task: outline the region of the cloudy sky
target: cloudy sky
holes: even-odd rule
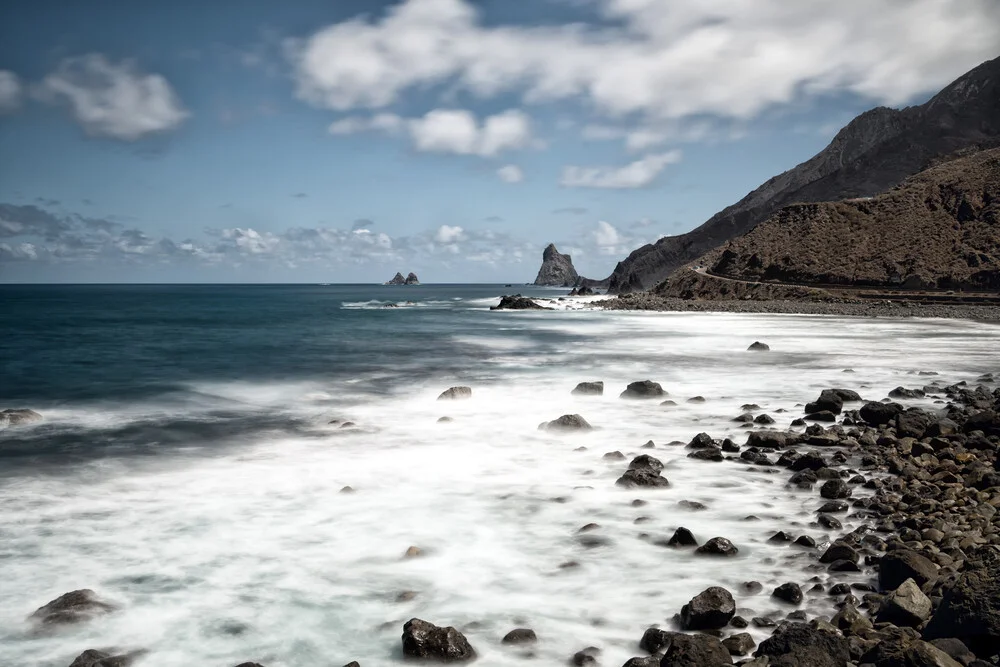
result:
[[[410,0],[391,2],[355,0],[233,1],[6,0],[0,8],[0,281],[372,282],[415,270],[426,283],[533,280],[544,245],[554,240],[586,276],[602,278],[632,249],[657,237],[690,230],[767,179],[818,152],[851,117],[872,106],[917,104],[971,67],[1000,54],[1000,3],[995,0]]]

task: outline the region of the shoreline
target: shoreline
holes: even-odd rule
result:
[[[1000,307],[969,304],[920,304],[904,301],[830,301],[754,300],[689,300],[673,297],[662,297],[646,293],[632,293],[593,302],[587,306],[612,311],[679,312],[716,312],[725,313],[827,315],[876,318],[934,318],[972,320],[991,324],[1000,323]]]

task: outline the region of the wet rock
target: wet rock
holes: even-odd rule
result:
[[[891,398],[916,399],[925,397],[924,391],[920,389],[908,389],[901,386],[890,391],[888,395]]]
[[[831,624],[846,635],[862,635],[873,628],[872,622],[858,611],[853,605],[848,604],[843,606],[831,620]]]
[[[842,542],[835,542],[828,548],[820,558],[820,562],[826,564],[842,560],[846,560],[851,562],[856,563],[859,557],[858,553],[854,548],[847,544]]]
[[[805,417],[805,420],[819,422],[832,423],[836,421],[836,417],[835,413],[828,411],[809,412]]]
[[[593,428],[580,414],[571,414],[569,415],[563,415],[555,420],[543,423],[539,425],[539,430],[565,431],[588,430]]]
[[[838,500],[829,500],[821,506],[817,511],[822,514],[826,513],[843,512],[847,512],[849,508],[846,502]]]
[[[749,413],[745,413],[733,418],[732,421],[738,423],[752,423],[754,418],[753,414]]]
[[[438,660],[444,662],[454,662],[474,660],[477,656],[476,652],[463,635],[453,627],[440,627],[419,619],[413,618],[404,625],[402,639],[404,655],[409,658]]]
[[[533,643],[537,641],[536,633],[533,630],[525,628],[520,628],[509,631],[503,638],[501,643],[505,644],[522,644]]]
[[[660,667],[718,667],[732,664],[732,660],[729,652],[716,637],[700,634],[696,635],[678,634],[673,639],[660,662]]]
[[[754,655],[758,657],[766,656],[770,658],[769,667],[844,667],[850,659],[850,649],[846,638],[833,633],[821,631],[803,623],[785,623],[778,627],[772,635],[761,643]]]
[[[794,540],[794,544],[808,548],[815,548],[816,544],[815,539],[807,535],[803,535]]]
[[[696,553],[707,555],[730,557],[737,555],[739,550],[731,541],[723,537],[713,537],[697,549]]]
[[[30,409],[5,409],[0,412],[0,426],[15,426],[38,422],[43,419],[42,415]]]
[[[692,511],[702,511],[708,509],[706,505],[702,503],[697,501],[686,500],[682,500],[677,503],[680,508]]]
[[[659,667],[661,658],[659,655],[650,655],[652,656],[636,657],[631,658],[624,663],[622,667]]]
[[[929,643],[946,654],[950,657],[962,665],[968,665],[976,659],[974,655],[962,641],[953,638],[935,639]]]
[[[718,447],[714,447],[704,449],[700,449],[692,452],[687,455],[688,458],[717,462],[724,461],[724,456],[722,450]]]
[[[526,309],[543,310],[551,310],[551,308],[543,307],[531,299],[518,295],[503,295],[498,305],[491,306],[490,310]]]
[[[830,479],[823,484],[820,489],[820,496],[827,499],[838,499],[847,498],[852,495],[852,491],[846,482],[841,479]]]
[[[649,380],[631,382],[627,387],[620,395],[621,398],[636,399],[645,399],[656,398],[666,396],[666,392],[662,388],[660,384]]]
[[[596,647],[588,647],[574,654],[571,660],[572,664],[578,667],[582,667],[588,665],[596,665],[597,661],[596,657],[600,654],[600,649]]]
[[[678,527],[667,543],[667,546],[674,547],[678,547],[697,546],[697,542],[692,532],[688,529],[684,527]]]
[[[1000,553],[990,546],[977,551],[982,555],[966,564],[966,570],[946,592],[923,632],[924,639],[956,638],[960,640],[979,656],[990,656],[1000,653]]]
[[[754,423],[761,425],[770,425],[775,423],[774,418],[769,415],[765,413],[759,415],[754,419]]]
[[[732,656],[747,656],[756,647],[756,643],[750,634],[745,632],[735,634],[723,640],[722,643]]]
[[[669,481],[657,471],[648,468],[628,469],[623,475],[616,480],[616,485],[625,488],[647,487],[650,488],[664,488],[669,486]]]
[[[404,553],[404,558],[414,558],[419,557],[423,555],[423,550],[416,546],[409,546]]]
[[[706,433],[702,432],[693,437],[691,441],[688,443],[687,447],[691,449],[703,449],[717,446],[714,440]]]
[[[688,403],[693,403],[698,404],[707,402],[706,401],[706,399],[702,396],[695,396],[688,399],[687,400]]]
[[[675,636],[680,633],[666,631],[658,628],[650,627],[644,633],[639,643],[640,648],[654,654],[666,649],[670,644]]]
[[[826,467],[826,461],[821,455],[815,452],[808,452],[794,459],[789,466],[791,470],[797,471],[808,470],[816,471]]]
[[[735,614],[735,602],[731,594],[726,589],[719,587],[711,587],[696,596],[687,604],[682,607],[680,613],[682,627],[687,630],[707,630],[724,628]]]
[[[816,521],[822,526],[830,530],[838,530],[842,528],[842,523],[837,519],[827,514],[819,514]],[[823,506],[828,508],[829,504]],[[845,507],[842,511],[846,511]],[[843,507],[838,505],[838,508]]]
[[[989,436],[1000,436],[1000,413],[992,410],[984,410],[971,415],[966,421],[962,430],[966,433],[970,433],[973,431],[980,431]]]
[[[742,584],[743,591],[748,594],[755,595],[763,591],[763,586],[760,582],[754,581],[747,581]]]
[[[146,655],[147,651],[141,650],[119,655],[114,655],[110,653],[98,650],[90,649],[81,654],[71,663],[69,667],[130,667],[140,659]],[[244,663],[247,665],[256,665],[256,663]]]
[[[454,400],[471,398],[472,394],[472,389],[467,386],[455,386],[446,390],[439,395],[438,400]]]
[[[904,635],[894,635],[878,642],[862,655],[861,660],[864,664],[872,664],[878,667],[961,667],[961,663],[957,662],[941,650],[926,642],[919,640],[914,640]]]
[[[903,407],[896,403],[891,403],[869,402],[862,407],[859,411],[860,416],[868,425],[879,426],[889,424],[896,416],[904,411]]]
[[[925,621],[931,616],[932,606],[930,599],[925,595],[912,579],[907,579],[884,599],[876,618],[877,622],[889,622],[901,627],[916,627]]]
[[[635,457],[629,464],[628,469],[631,470],[648,470],[657,473],[661,472],[664,468],[664,464],[658,459],[649,455],[644,454]]]
[[[618,451],[614,451],[605,453],[602,458],[606,460],[613,460],[615,461],[620,460],[624,460],[626,457],[622,452]]]
[[[788,582],[779,586],[772,591],[772,596],[782,601],[797,605],[801,603],[803,599],[803,594],[798,584],[792,582]]]
[[[748,347],[748,351],[769,351],[770,347],[766,344],[760,341],[756,341]]]
[[[844,401],[836,391],[831,389],[827,389],[822,391],[819,397],[813,402],[806,404],[804,411],[808,414],[813,413],[828,412],[834,415],[840,414],[842,410]]]
[[[879,561],[879,589],[885,591],[893,591],[901,585],[908,579],[913,579],[918,586],[922,586],[926,583],[937,578],[937,567],[925,557],[913,551],[903,549],[890,552]]]
[[[603,395],[604,389],[604,385],[603,381],[595,381],[591,382],[581,382],[570,392],[575,395],[595,396],[599,396]]]
[[[110,603],[99,599],[94,591],[87,589],[82,589],[67,593],[41,607],[31,614],[30,619],[35,622],[44,625],[59,625],[80,623],[101,615],[116,611],[117,607]]]
[[[793,541],[794,538],[789,534],[784,531],[778,531],[768,539],[768,542],[775,543],[785,543]]]

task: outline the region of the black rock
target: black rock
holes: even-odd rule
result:
[[[838,530],[842,528],[842,523],[837,519],[827,514],[819,514],[817,521],[822,527],[832,530]]]
[[[805,547],[810,548],[815,548],[816,544],[815,540],[811,537],[807,535],[802,535],[797,538],[794,542],[794,544]]]
[[[862,407],[859,411],[859,415],[868,425],[879,426],[890,423],[896,416],[904,411],[903,407],[896,403],[891,403],[869,402]]]
[[[544,307],[538,304],[534,300],[518,295],[503,295],[498,305],[490,307],[490,310],[526,309],[541,310],[551,310],[551,308]]]
[[[691,531],[684,527],[678,527],[675,531],[671,538],[667,541],[667,546],[678,547],[697,546],[697,542]]]
[[[732,660],[729,652],[716,637],[702,634],[691,635],[685,634],[678,634],[673,639],[660,662],[660,667],[718,667],[732,664]]]
[[[626,488],[644,487],[657,488],[669,487],[669,481],[658,472],[647,468],[627,470],[616,482],[616,485]]]
[[[832,423],[836,421],[836,416],[833,412],[827,411],[820,411],[816,412],[811,412],[805,416],[805,420],[811,421]]]
[[[762,425],[770,425],[775,423],[775,419],[766,413],[758,415],[754,420],[754,423]]]
[[[658,459],[649,455],[644,454],[636,457],[629,463],[628,470],[649,470],[658,473],[662,471],[665,465]]]
[[[477,656],[476,652],[463,635],[453,627],[440,627],[419,619],[413,618],[404,625],[402,638],[403,650],[404,655],[409,658],[430,659],[445,662],[453,662],[474,660]]]
[[[829,500],[816,511],[820,513],[843,512],[847,512],[849,508],[848,504],[840,500]]]
[[[768,539],[768,542],[775,543],[785,543],[793,541],[793,537],[787,533],[783,531],[779,531]]]
[[[951,588],[947,590],[923,632],[923,638],[932,640],[936,639],[955,638],[962,641],[979,657],[990,656],[1000,653],[1000,552],[990,547],[982,547],[966,565],[966,569]]]
[[[91,649],[80,654],[69,667],[130,667],[140,659],[146,655],[147,651],[141,650],[119,655],[115,655],[102,651]],[[254,663],[244,663],[241,667],[262,667]]]
[[[702,432],[693,437],[692,440],[688,443],[687,447],[693,449],[704,449],[716,446],[715,441],[706,433]]]
[[[697,549],[696,553],[707,555],[723,556],[728,557],[737,555],[739,550],[731,541],[723,537],[713,537]]]
[[[888,395],[891,398],[898,398],[913,399],[926,397],[924,391],[920,389],[908,389],[900,386],[890,391]]]
[[[581,382],[570,392],[575,395],[603,395],[604,389],[604,385],[603,381],[596,381],[592,382]]]
[[[849,545],[843,542],[835,542],[828,548],[820,558],[820,562],[826,564],[841,560],[847,560],[853,562],[857,562],[859,555],[855,549]]]
[[[543,423],[539,425],[539,430],[571,431],[574,430],[590,430],[593,428],[581,415],[575,414],[570,415],[563,415],[555,420]]]
[[[820,496],[827,499],[840,499],[852,496],[852,491],[846,482],[841,479],[830,479],[823,484],[820,489]]]
[[[747,656],[755,648],[756,643],[750,634],[745,632],[732,635],[722,641],[723,646],[728,650],[731,655],[736,656]]]
[[[803,623],[784,623],[776,629],[774,633],[760,644],[754,656],[769,656],[769,667],[843,667],[850,661],[851,657],[848,641],[840,635],[813,628]]]
[[[687,455],[688,458],[718,462],[724,460],[724,456],[722,450],[718,447],[714,447],[696,450]]]
[[[571,664],[580,667],[588,665],[596,665],[597,661],[596,657],[600,652],[599,648],[591,646],[575,653],[571,659]]]
[[[501,643],[505,644],[520,644],[533,643],[537,641],[536,633],[533,630],[525,628],[520,628],[509,631],[503,638]]]
[[[640,399],[645,399],[661,397],[666,395],[666,393],[659,384],[650,380],[643,380],[630,383],[620,396],[621,398]]]
[[[920,586],[937,578],[937,569],[933,563],[925,557],[913,551],[902,549],[893,551],[882,557],[879,563],[879,588],[883,591],[891,591],[896,589],[907,579],[913,579]]]
[[[658,628],[649,627],[644,633],[639,643],[640,648],[654,654],[666,649],[674,638],[678,633],[662,630]]]
[[[682,627],[687,630],[705,630],[718,629],[726,626],[735,614],[735,603],[733,597],[726,589],[719,587],[711,587],[696,596],[687,604],[682,607],[680,614]]]
[[[796,605],[802,602],[803,598],[803,594],[798,584],[792,582],[788,582],[779,586],[772,591],[772,596],[783,601]]]
[[[840,414],[842,410],[844,401],[835,390],[827,389],[822,391],[819,397],[813,402],[806,404],[805,409],[806,414],[811,413],[828,412],[834,415]]]
[[[760,341],[756,341],[748,347],[748,351],[769,351],[770,347],[766,344]]]
[[[82,589],[67,593],[41,607],[31,614],[30,619],[35,622],[45,625],[54,625],[73,624],[89,620],[96,616],[106,614],[117,610],[116,605],[100,600],[94,591],[87,589]]]

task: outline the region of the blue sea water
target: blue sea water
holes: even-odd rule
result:
[[[840,386],[878,401],[896,386],[941,385],[1000,370],[1000,327],[977,322],[705,313],[628,313],[576,308],[580,300],[558,301],[564,290],[486,285],[363,286],[359,285],[145,286],[0,286],[0,408],[31,408],[44,417],[39,423],[0,428],[0,665],[66,667],[86,648],[148,649],[141,667],[221,666],[253,661],[271,667],[327,667],[355,660],[366,666],[402,663],[399,639],[403,623],[412,616],[463,629],[486,665],[562,664],[582,647],[600,646],[602,664],[623,664],[649,624],[665,625],[690,598],[712,584],[732,590],[742,615],[784,616],[787,607],[743,592],[743,581],[758,580],[768,589],[786,581],[865,582],[873,573],[817,574],[803,552],[767,542],[778,528],[827,542],[836,535],[814,524],[818,493],[784,487],[783,477],[734,462],[712,463],[690,459],[683,444],[700,432],[744,442],[746,429],[731,419],[753,402],[785,428],[823,388]],[[121,611],[54,633],[37,633],[26,616],[59,594],[90,587]],[[726,536],[741,549],[736,560],[712,561],[655,544],[683,525],[700,540]],[[643,453],[660,458],[671,487],[657,491],[624,490],[614,485],[631,457]],[[537,295],[552,311],[489,311],[503,292]],[[618,398],[628,381],[659,381],[670,396],[646,402]],[[540,637],[531,658],[499,641],[513,627],[532,627]],[[594,429],[566,434],[539,430],[540,422],[580,413]],[[832,616],[834,597],[810,595],[803,605],[810,616]],[[572,388],[585,379],[605,381],[604,396],[574,396]],[[437,395],[454,384],[473,388],[469,400],[440,402]],[[581,542],[579,529],[595,522],[598,541]],[[747,352],[755,339],[769,343],[771,353]],[[422,548],[421,558],[402,558],[410,545]],[[846,515],[843,530],[856,529],[859,517]],[[911,404],[934,408],[934,394]],[[682,499],[706,505],[696,513]],[[604,458],[618,450],[626,460]]]

